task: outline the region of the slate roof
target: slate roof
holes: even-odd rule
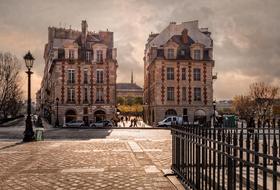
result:
[[[180,24],[171,23],[168,27],[167,27],[160,33],[150,41],[148,42],[148,46],[153,47],[159,47],[164,44],[171,38],[175,35],[181,35],[182,31],[185,29],[189,30],[188,31],[188,34],[191,38],[194,41],[205,45],[206,48],[211,48],[212,46],[212,42],[211,38],[206,35],[205,33],[201,32],[198,26],[198,21],[191,21],[187,22],[184,22]]]

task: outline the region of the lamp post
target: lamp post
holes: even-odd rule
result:
[[[55,125],[57,127],[59,127],[59,123],[58,114],[58,108],[59,98],[56,98],[56,102],[57,114]]]
[[[213,104],[213,108],[214,112],[213,117],[213,124],[215,128],[216,125],[216,120],[215,122],[216,118],[216,102],[214,99]]]
[[[31,116],[31,74],[33,73],[31,70],[31,69],[33,65],[34,60],[35,60],[29,50],[28,52],[24,57],[25,63],[28,70],[26,72],[28,76],[28,92],[27,109],[26,127],[27,128],[25,128],[23,141],[26,142],[28,142],[34,140],[34,133],[32,125]]]

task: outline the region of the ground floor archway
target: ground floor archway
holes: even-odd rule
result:
[[[205,124],[206,123],[207,115],[206,117],[206,112],[205,111],[200,109],[201,110],[196,110],[194,114],[194,122],[198,122],[200,124]]]
[[[72,110],[67,110],[65,114],[65,121],[66,123],[74,120],[77,120],[77,116],[76,111],[71,109]]]
[[[98,110],[94,112],[94,117],[96,122],[99,121],[105,120],[106,118],[106,112],[102,110]]]
[[[173,109],[168,109],[165,113],[165,117],[172,116],[176,116],[177,114],[177,112]]]

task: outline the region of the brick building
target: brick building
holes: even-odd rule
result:
[[[88,31],[88,26],[86,21],[82,21],[81,26],[81,32],[76,30],[52,27],[48,27],[48,42],[45,46],[44,58],[45,62],[44,76],[41,85],[41,100],[40,108],[41,114],[48,118],[53,125],[56,119],[56,101],[58,98],[58,113],[60,126],[69,120],[76,120],[93,121],[107,118],[110,119],[114,116],[116,105],[116,71],[118,66],[116,58],[116,48],[114,48],[113,32],[108,31],[101,31],[97,33]]]
[[[145,48],[144,57],[144,119],[151,124],[155,124],[159,121],[170,115],[174,115],[183,116],[184,120],[190,122],[197,121],[204,122],[209,121],[213,113],[213,76],[212,71],[214,66],[213,53],[213,42],[211,38],[211,34],[207,28],[199,28],[198,21],[192,21],[179,24],[172,22],[161,33],[155,34],[150,34]]]

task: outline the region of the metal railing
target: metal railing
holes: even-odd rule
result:
[[[178,176],[186,189],[204,189],[208,190],[213,189],[227,189],[231,190],[236,189],[270,189],[275,190],[280,188],[280,128],[273,125],[275,128],[253,128],[249,129],[243,128],[212,128],[193,126],[172,126],[171,130],[172,136],[172,169]]]

